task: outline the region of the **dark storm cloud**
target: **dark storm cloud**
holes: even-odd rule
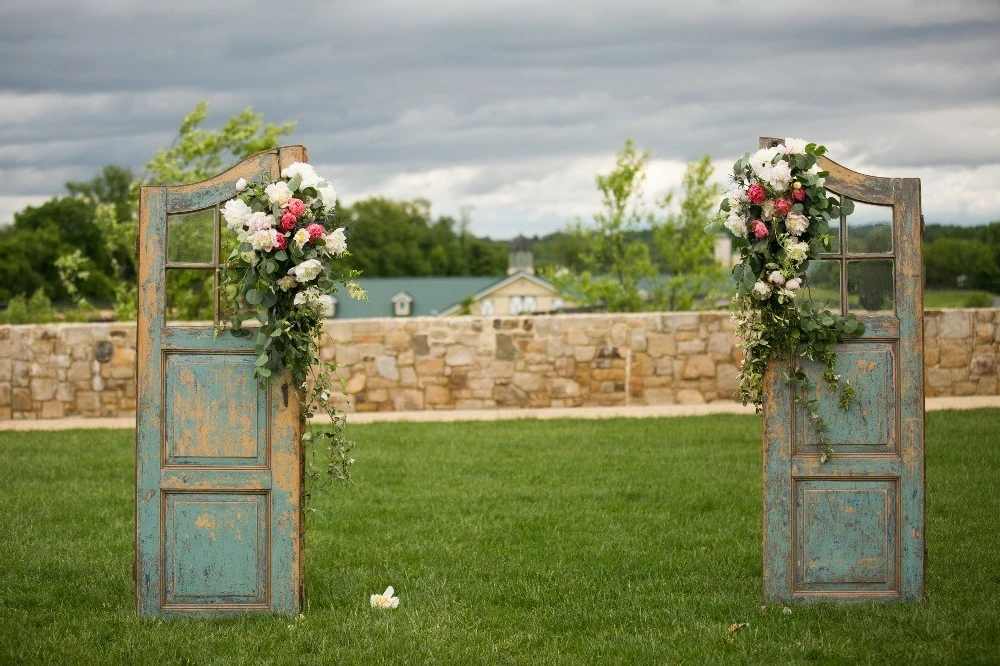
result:
[[[66,178],[86,177],[110,161],[138,168],[173,136],[181,118],[199,99],[211,99],[216,122],[250,104],[274,121],[298,120],[295,140],[308,144],[313,161],[338,170],[342,193],[386,190],[393,195],[411,195],[410,186],[437,192],[444,209],[473,202],[486,218],[502,219],[504,195],[525,179],[533,180],[613,152],[628,135],[666,161],[686,161],[707,152],[726,159],[752,147],[757,134],[800,135],[836,144],[854,162],[929,178],[962,172],[970,179],[992,179],[1000,161],[1000,6],[995,2],[839,2],[820,5],[731,2],[357,2],[273,3],[19,2],[7,0],[0,15],[0,200],[54,194]],[[546,195],[509,206],[511,214],[556,224],[563,209]],[[953,214],[970,218],[1000,217],[1000,197],[995,208],[979,211],[958,207]],[[576,185],[566,184],[566,197],[577,197]]]

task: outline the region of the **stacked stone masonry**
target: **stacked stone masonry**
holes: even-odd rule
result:
[[[351,411],[384,411],[628,405],[693,404],[734,399],[740,358],[730,315],[726,312],[611,314],[487,318],[475,317],[329,321],[321,357],[339,364],[351,398],[346,408]],[[135,324],[117,324],[67,324],[0,327],[0,420],[135,415]],[[925,383],[927,396],[997,395],[1000,361],[1000,309],[928,311],[925,316]]]

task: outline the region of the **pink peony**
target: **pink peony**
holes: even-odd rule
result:
[[[775,209],[779,214],[786,215],[790,212],[792,206],[792,202],[787,199],[783,198],[779,198],[774,201]]]
[[[755,204],[760,204],[764,201],[766,194],[765,190],[759,183],[755,183],[750,186],[747,192],[748,197],[751,202]]]
[[[289,212],[297,218],[306,210],[306,205],[300,199],[294,198],[290,198],[285,207],[286,211]]]
[[[288,245],[286,236],[282,234],[277,234],[274,245],[274,249],[279,250],[285,249]]]
[[[806,198],[806,193],[804,188],[797,189],[792,189],[792,198],[797,202],[803,202]]]
[[[322,225],[314,223],[307,226],[305,230],[309,235],[309,240],[314,240],[321,237],[325,234],[325,229]]]
[[[758,219],[753,221],[751,225],[751,230],[755,237],[759,239],[763,239],[769,235],[769,231],[763,221]]]
[[[291,230],[295,227],[297,219],[293,213],[287,211],[282,214],[280,222],[281,226],[284,230]]]

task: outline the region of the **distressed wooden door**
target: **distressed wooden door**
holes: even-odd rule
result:
[[[921,218],[919,180],[875,177],[855,172],[822,157],[818,166],[830,173],[824,186],[835,196],[855,201],[855,213],[830,224],[836,238],[831,252],[810,263],[805,280],[814,300],[824,301],[834,312],[854,312],[865,325],[864,333],[837,346],[837,371],[855,387],[858,396],[848,412],[842,411],[821,380],[821,364],[805,364],[819,398],[820,412],[828,424],[833,456],[824,464],[803,407],[796,405],[786,377],[787,366],[773,368],[765,379],[764,432],[764,592],[769,600],[919,600],[924,594],[924,434]],[[762,148],[777,143],[772,139],[761,139]]]
[[[229,231],[220,225],[219,204],[235,196],[237,179],[278,178],[282,167],[307,158],[304,147],[288,147],[257,154],[214,178],[192,185],[142,188],[139,226],[138,401],[136,487],[136,601],[138,614],[162,616],[257,612],[298,613],[302,606],[302,468],[299,407],[286,377],[262,391],[254,379],[253,341],[226,333],[216,336],[211,320],[198,324],[170,321],[179,309],[171,300],[203,299],[208,317],[219,317],[219,269]]]

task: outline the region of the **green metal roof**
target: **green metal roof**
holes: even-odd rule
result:
[[[459,303],[464,299],[504,280],[507,276],[481,276],[477,277],[413,277],[391,278],[362,278],[357,281],[368,292],[369,301],[359,301],[351,298],[342,287],[336,296],[338,301],[334,319],[394,317],[392,298],[401,291],[408,293],[413,299],[410,316],[433,316]]]

